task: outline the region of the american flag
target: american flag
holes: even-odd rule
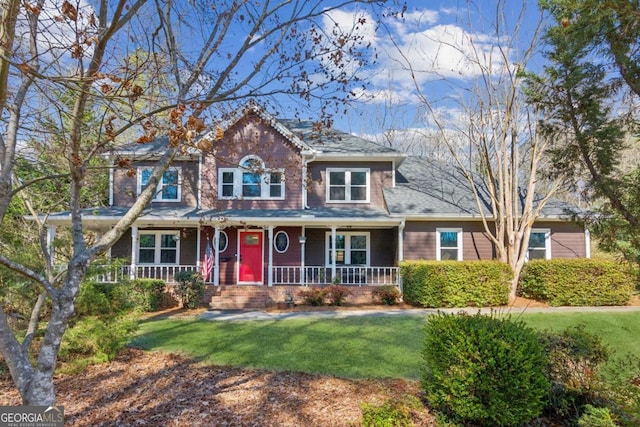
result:
[[[210,242],[207,238],[207,243],[206,245],[204,257],[201,268],[201,273],[206,283],[208,280],[211,272],[213,268],[213,250]]]

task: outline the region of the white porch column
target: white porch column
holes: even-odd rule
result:
[[[136,278],[136,274],[138,258],[138,226],[131,226],[131,261],[129,277],[132,280]]]
[[[220,231],[220,227],[216,226],[214,229],[213,245],[214,253],[214,259],[213,272],[214,276],[213,279],[213,283],[215,287],[219,286],[220,269],[219,254],[220,254],[219,247]]]
[[[268,286],[273,286],[273,236],[274,226],[268,226],[268,243],[269,247],[268,256]]]
[[[200,225],[197,229],[197,233],[196,238],[197,242],[196,243],[197,250],[196,251],[196,270],[197,272],[201,272],[201,259],[200,255],[201,251],[201,230]],[[206,277],[205,280],[206,282]]]
[[[403,261],[404,257],[403,244],[404,246],[403,237],[405,225],[405,221],[403,221],[399,224],[398,229],[398,262]]]
[[[590,231],[585,225],[585,230],[584,228],[585,234],[585,258],[590,259],[591,257],[591,242]]]
[[[332,225],[331,230],[331,254],[332,259],[331,268],[331,278],[329,282],[330,284],[335,279],[336,275],[336,259],[337,255],[336,240],[336,233],[337,227]]]
[[[47,227],[46,244],[47,250],[49,254],[51,265],[53,266],[55,265],[54,258],[54,247],[53,245],[56,233],[56,227],[52,225],[48,225]]]
[[[301,246],[301,272],[300,276],[301,280],[301,284],[302,286],[306,286],[306,279],[305,256],[305,251],[306,235],[306,231],[304,226],[302,226],[301,230],[301,234],[299,237],[299,242]]]

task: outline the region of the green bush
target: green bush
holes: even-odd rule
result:
[[[380,302],[387,305],[393,305],[397,302],[401,295],[399,290],[396,286],[390,285],[384,285],[375,288],[372,292],[372,297],[379,299]]]
[[[536,334],[521,321],[482,315],[450,315],[441,313],[429,317],[425,326],[425,340],[422,352],[425,364],[423,383],[426,398],[434,409],[443,413],[456,422],[492,426],[520,426],[541,414],[550,384],[544,374],[546,360],[543,348]]]
[[[88,316],[79,320],[67,330],[61,343],[58,360],[74,370],[82,368],[90,364],[106,362],[112,360],[121,349],[123,349],[137,328],[137,322],[135,318],[127,316],[120,316],[109,319],[104,319],[94,316]]]
[[[131,300],[136,306],[145,311],[156,311],[162,308],[163,298],[163,294],[166,286],[164,281],[159,279],[137,279],[130,282],[131,296]]]
[[[324,305],[324,301],[326,294],[326,290],[322,288],[318,287],[311,287],[311,288],[299,291],[298,294],[303,300],[304,305],[316,306],[320,306]]]
[[[508,301],[509,291],[513,275],[510,268],[507,264],[494,261],[406,261],[399,264],[403,282],[404,301],[410,304],[426,307],[456,307],[505,305]]]
[[[204,296],[205,283],[200,273],[189,271],[184,271],[175,274],[174,279],[179,283],[175,290],[178,297],[181,299],[183,308],[195,309],[199,307]]]
[[[525,297],[547,302],[553,306],[594,306],[623,305],[627,304],[635,288],[635,279],[632,272],[625,266],[616,262],[607,260],[573,259],[556,259],[554,260],[533,260],[525,264],[520,277],[519,288],[519,294]]]
[[[579,418],[578,423],[578,427],[616,427],[617,425],[612,416],[608,408],[598,408],[590,405],[586,405],[584,409],[583,415]]]
[[[406,396],[403,400],[395,399],[389,400],[381,405],[375,405],[367,403],[360,404],[363,415],[362,420],[362,427],[409,427],[414,425],[411,416],[411,411],[419,408],[420,404],[419,400],[412,396]]]
[[[325,295],[329,300],[329,304],[333,306],[342,306],[347,296],[351,295],[352,293],[346,286],[334,285],[329,285],[325,290]]]
[[[83,282],[80,288],[75,304],[76,316],[104,316],[109,315],[113,316],[130,310],[132,305],[128,298],[128,288],[126,285],[105,283],[87,282]]]
[[[559,333],[546,331],[539,333],[540,341],[543,346],[548,357],[548,363],[546,369],[546,375],[551,383],[547,406],[547,411],[556,416],[565,419],[576,419],[582,407],[586,404],[594,404],[602,400],[605,386],[599,375],[600,368],[609,359],[609,352],[602,342],[601,338],[585,331],[583,326],[569,328]]]

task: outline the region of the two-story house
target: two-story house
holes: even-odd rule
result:
[[[475,199],[466,180],[456,169],[421,158],[411,156],[352,135],[332,129],[317,129],[312,122],[277,119],[254,104],[249,104],[238,118],[225,127],[223,139],[206,152],[193,151],[179,157],[165,173],[152,203],[126,234],[110,251],[110,257],[126,259],[120,274],[133,277],[154,277],[171,281],[176,271],[200,269],[209,245],[213,268],[205,279],[214,295],[241,285],[261,286],[273,301],[279,301],[302,285],[338,283],[364,288],[386,284],[399,285],[398,262],[409,259],[458,260],[493,259],[494,249],[484,230]],[[83,216],[86,225],[97,231],[109,229],[134,201],[146,183],[153,164],[166,146],[168,140],[160,138],[152,143],[127,146],[119,155],[129,157],[137,171],[134,176],[125,169],[114,168],[110,177],[110,208],[88,209]],[[584,257],[589,256],[589,241],[584,229],[567,220],[564,205],[559,202],[550,202],[532,232],[529,254],[531,258]],[[68,213],[49,216],[49,224],[68,225]]]

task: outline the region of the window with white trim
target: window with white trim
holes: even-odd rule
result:
[[[370,261],[370,234],[367,232],[336,232],[336,265],[369,265]],[[326,257],[326,265],[332,265],[333,257],[331,233],[327,231],[326,238],[326,246],[327,250]]]
[[[288,234],[284,231],[278,231],[275,236],[274,239],[274,246],[275,250],[279,253],[284,253],[288,250],[289,244],[289,238]]]
[[[181,200],[181,190],[180,186],[181,182],[181,167],[169,167],[164,173],[158,185],[152,201],[165,201],[176,202]],[[143,190],[151,176],[153,169],[152,167],[142,167],[138,169],[138,180],[137,191],[139,195]]]
[[[461,228],[438,228],[436,231],[436,260],[456,260],[460,261],[463,260],[463,246],[462,248],[463,234]]]
[[[219,168],[218,173],[218,180],[219,184],[218,197],[221,199],[260,199],[283,200],[285,195],[284,176],[284,171],[281,169],[267,169],[263,161],[258,156],[247,156],[241,160],[239,168]]]
[[[141,264],[178,264],[179,256],[179,232],[155,231],[153,232],[141,232],[139,236],[138,262]]]
[[[551,244],[550,240],[551,233],[550,229],[532,229],[530,233],[527,255],[527,259],[551,259]]]
[[[326,173],[327,177],[326,182],[326,201],[333,203],[368,203],[370,200],[370,169],[366,168],[353,169],[335,168],[327,168]]]
[[[228,236],[226,232],[225,231],[221,231],[219,232],[218,243],[218,251],[221,252],[225,252],[228,246]]]

